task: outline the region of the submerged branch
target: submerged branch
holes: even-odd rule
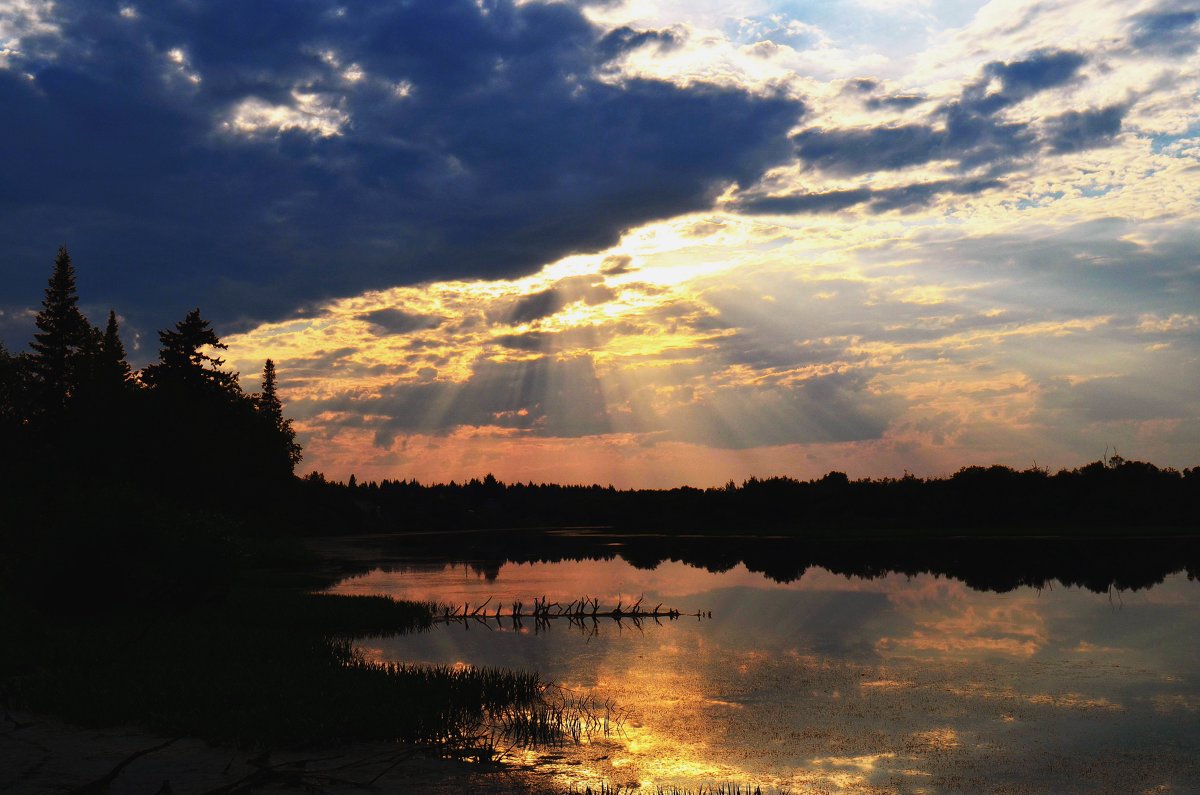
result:
[[[434,617],[434,623],[445,623],[475,621],[486,625],[492,621],[503,627],[503,619],[508,618],[514,628],[521,626],[524,619],[531,619],[538,623],[564,618],[570,623],[582,625],[588,618],[595,624],[602,618],[616,621],[629,620],[636,625],[647,618],[657,621],[661,619],[676,620],[682,617],[712,618],[711,611],[684,612],[674,608],[664,609],[661,602],[652,609],[642,609],[643,596],[627,607],[620,599],[616,607],[606,610],[600,608],[599,599],[583,596],[565,605],[555,602],[549,602],[547,597],[535,598],[532,607],[528,608],[522,601],[513,601],[507,614],[502,613],[502,609],[498,604],[494,613],[488,614],[485,609],[492,599],[490,595],[486,601],[472,609],[470,604],[466,603],[461,607],[443,607],[441,614]]]

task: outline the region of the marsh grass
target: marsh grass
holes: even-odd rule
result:
[[[585,740],[622,734],[626,715],[612,700],[601,700],[593,696],[554,686],[543,686],[537,699],[525,705],[508,707],[498,713],[495,726],[499,731],[499,735],[513,745],[527,747],[563,744],[567,742],[579,743]]]

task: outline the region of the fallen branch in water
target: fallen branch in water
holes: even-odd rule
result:
[[[683,617],[712,618],[711,611],[699,611],[692,613],[685,613],[673,608],[664,609],[661,602],[652,609],[642,609],[643,596],[631,605],[625,606],[620,599],[613,609],[602,609],[598,599],[584,596],[565,605],[558,602],[550,602],[546,596],[534,599],[532,606],[527,606],[521,601],[513,601],[507,614],[498,603],[493,614],[484,610],[491,601],[492,597],[474,608],[468,603],[458,606],[443,606],[441,614],[434,614],[434,623],[444,623],[474,621],[485,624],[492,621],[502,626],[502,619],[509,619],[514,627],[520,626],[525,618],[540,623],[562,618],[572,623],[582,624],[586,620],[597,622],[601,619],[620,621],[627,620],[639,625],[642,620],[652,619],[659,623],[661,619],[675,620]]]

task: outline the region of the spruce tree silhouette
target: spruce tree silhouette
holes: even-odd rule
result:
[[[157,478],[161,487],[185,495],[198,481],[222,488],[226,499],[245,504],[262,498],[264,494],[290,481],[302,453],[290,421],[285,417],[278,393],[274,361],[266,362],[261,393],[243,393],[237,373],[224,369],[225,360],[216,353],[227,348],[196,308],[173,328],[161,331],[158,361],[142,370],[153,427],[147,446],[148,477]]]
[[[283,422],[282,404],[277,393],[277,378],[275,366],[273,360],[268,357],[264,366],[261,391],[255,395],[255,402],[260,413],[274,423],[279,423]]]
[[[219,350],[228,348],[219,339],[208,322],[201,317],[200,310],[196,308],[189,312],[183,320],[177,323],[174,330],[168,329],[159,332],[160,344],[159,361],[143,370],[143,379],[152,387],[198,394],[205,392],[235,397],[242,395],[237,373],[223,371],[224,359],[204,353],[202,349],[206,347]]]
[[[100,347],[100,359],[99,372],[102,382],[107,386],[119,389],[128,386],[133,380],[131,368],[126,359],[126,352],[120,337],[118,323],[115,311],[110,310],[106,327]]]
[[[289,460],[289,472],[293,472],[295,464],[300,462],[302,455],[301,447],[296,442],[291,420],[286,418],[283,413],[282,403],[277,392],[277,378],[275,364],[269,357],[265,362],[262,379],[261,391],[252,396],[257,412],[267,423],[277,438],[274,444]]]
[[[220,351],[226,347],[197,309],[193,309],[173,328],[158,332],[161,345],[157,362],[142,370],[142,380],[146,383],[149,413],[145,477],[155,481],[159,488],[182,497],[201,483],[227,488],[245,481],[251,456],[246,455],[247,417],[257,425],[248,397],[241,391],[237,374],[222,369],[225,360],[205,350]]]
[[[76,385],[63,424],[63,442],[69,437],[69,446],[78,450],[78,457],[88,462],[102,456],[112,467],[122,469],[131,464],[136,455],[125,436],[136,427],[139,405],[137,383],[128,364],[120,337],[115,312],[110,311],[107,326],[103,332],[89,323],[84,343],[81,348],[75,375]],[[113,477],[112,472],[102,473],[84,463],[82,474],[90,481]]]
[[[65,408],[76,385],[76,371],[81,354],[88,344],[92,327],[79,310],[74,268],[66,248],[60,247],[42,304],[42,309],[35,318],[36,331],[31,345],[32,353],[29,359],[30,370],[34,380],[38,406],[47,413],[60,414]]]

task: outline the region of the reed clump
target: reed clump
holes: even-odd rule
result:
[[[543,687],[538,701],[526,707],[507,708],[498,714],[497,727],[501,736],[514,745],[526,747],[561,744],[569,741],[576,743],[597,737],[606,738],[623,733],[626,714],[614,701],[551,686]]]

